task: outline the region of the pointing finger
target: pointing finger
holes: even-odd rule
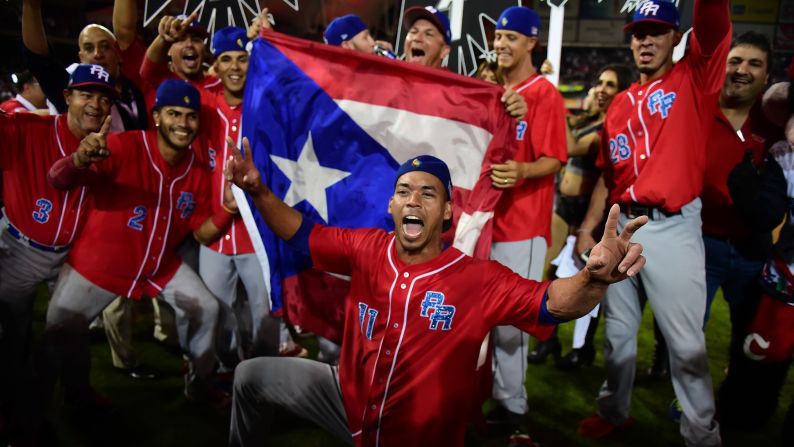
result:
[[[251,155],[251,152],[250,143],[247,137],[243,137],[242,141],[243,145],[244,152],[242,155],[244,160],[249,159],[250,159]]]
[[[195,10],[181,22],[181,27],[187,27],[190,23],[198,18],[198,12],[199,11]]]
[[[111,124],[112,119],[110,115],[108,115],[105,119],[101,128],[98,133],[103,136],[108,134],[107,133],[109,132]]]
[[[609,211],[608,217],[605,225],[605,229],[604,233],[602,237],[602,241],[611,238],[615,237],[617,233],[617,227],[620,210],[619,206],[617,204],[613,204]]]
[[[231,138],[227,136],[227,143],[229,147],[231,150],[232,155],[229,157],[236,159],[243,158],[243,155],[240,150],[237,146],[235,142]]]

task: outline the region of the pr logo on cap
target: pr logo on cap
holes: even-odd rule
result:
[[[188,96],[184,96],[184,98],[183,99],[186,105],[190,105],[190,100]]]
[[[506,26],[508,22],[507,18],[502,18],[502,26]]]
[[[647,16],[651,15],[656,16],[659,9],[659,5],[651,1],[647,1],[649,2],[644,3],[640,9],[640,14]]]
[[[243,44],[241,39],[239,37],[236,41],[237,45],[241,48],[243,48]]]
[[[412,161],[412,165],[416,167],[419,167],[421,165],[421,161],[419,159],[415,159]]]
[[[107,82],[109,82],[109,72],[106,71],[102,66],[98,65],[91,65],[90,72],[91,75],[95,75],[98,79],[103,80]]]

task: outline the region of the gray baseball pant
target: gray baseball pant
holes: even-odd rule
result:
[[[681,215],[665,216],[657,211],[649,222],[633,236],[633,241],[642,244],[647,263],[639,275],[609,286],[604,300],[606,341],[605,346],[606,379],[597,398],[599,416],[617,425],[629,417],[632,390],[636,367],[637,336],[642,316],[641,300],[647,297],[656,320],[668,345],[672,384],[683,411],[679,430],[689,446],[721,446],[718,423],[714,419],[715,408],[712,383],[707,360],[704,333],[702,329],[706,299],[705,255],[701,231],[701,203],[699,198],[682,207]],[[621,213],[618,228],[623,228],[630,219]]]
[[[89,387],[90,358],[88,347],[88,324],[109,304],[116,298],[116,294],[95,285],[66,264],[62,269],[48,309],[44,338],[48,377],[45,382],[46,399],[56,378],[60,376],[68,389],[80,390]],[[196,273],[183,263],[174,276],[165,286],[158,298],[168,303],[175,309],[177,320],[181,322],[177,327],[181,347],[190,360],[188,373],[186,377],[186,390],[211,376],[215,362],[213,344],[218,311],[217,301],[206,288]]]
[[[37,285],[44,281],[51,287],[69,251],[58,253],[48,252],[32,248],[16,239],[6,231],[6,219],[2,218],[0,222],[0,291],[0,356],[3,366],[0,370],[0,405],[10,409],[6,423],[7,433],[17,432],[31,434],[35,432],[37,425],[37,401],[30,397],[35,394],[31,357],[28,351],[33,307]]]
[[[493,361],[494,365],[493,398],[509,411],[520,414],[526,414],[528,410],[527,395],[524,384],[527,371],[527,360],[529,338],[528,334],[512,326],[499,326],[491,330],[494,344]],[[536,237],[531,239],[522,241],[493,243],[491,249],[491,259],[499,262],[523,277],[539,281],[542,280],[547,245],[544,237]]]
[[[279,348],[279,320],[271,316],[269,311],[268,292],[258,259],[255,254],[247,254],[228,256],[201,245],[199,255],[199,273],[210,292],[218,299],[220,307],[216,341],[217,354],[223,366],[230,369],[234,368],[241,359],[238,350],[240,344],[251,344],[251,355],[277,355]],[[238,280],[244,287],[248,300],[252,324],[253,340],[247,341],[240,340],[239,326],[234,310],[237,293]]]
[[[232,411],[229,440],[229,446],[234,447],[266,445],[274,408],[282,408],[298,416],[311,421],[350,445],[354,444],[348,426],[339,383],[337,367],[312,360],[290,357],[260,357],[241,362],[235,371]]]

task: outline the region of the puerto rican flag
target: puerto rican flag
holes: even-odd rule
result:
[[[253,158],[272,192],[316,223],[349,228],[379,227],[392,231],[394,226],[386,207],[393,190],[397,166],[421,154],[435,155],[449,164],[453,185],[454,228],[445,236],[459,249],[476,257],[487,258],[490,250],[492,212],[502,192],[490,185],[489,166],[511,158],[515,151],[515,121],[507,115],[500,100],[503,88],[448,72],[314,42],[268,31],[253,43],[243,104],[243,135],[250,139]],[[255,208],[240,197],[238,202],[260,259],[270,291],[273,311],[282,310],[289,321],[337,342],[341,341],[342,301],[348,290],[348,279],[313,270],[310,261],[293,251],[270,231]]]

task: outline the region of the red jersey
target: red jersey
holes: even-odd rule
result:
[[[75,243],[68,260],[69,264],[82,275],[95,284],[116,294],[137,299],[143,294],[155,297],[178,270],[181,260],[175,249],[181,242],[211,216],[209,197],[210,173],[205,165],[198,162],[192,150],[174,167],[165,162],[158,149],[156,130],[109,134],[107,144],[112,156],[91,167],[97,174],[91,183],[93,206],[88,215],[83,234]]]
[[[16,95],[16,97],[12,98],[0,103],[0,111],[7,113],[7,114],[23,112],[28,112],[36,109],[35,107],[24,99],[21,95]],[[30,106],[26,105],[23,101],[27,102]]]
[[[522,278],[497,262],[476,260],[451,247],[429,262],[415,265],[404,264],[397,255],[394,235],[378,229],[364,230],[342,229],[315,225],[309,237],[309,248],[314,266],[321,270],[351,276],[351,288],[345,302],[345,322],[339,369],[340,384],[349,427],[357,446],[463,445],[467,418],[477,398],[473,393],[480,347],[486,334],[496,325],[514,325],[542,339],[549,336],[554,326],[538,323],[538,316],[549,282],[541,283]]]
[[[739,238],[749,236],[750,230],[742,221],[735,209],[728,189],[727,182],[730,172],[742,161],[747,150],[753,151],[755,164],[760,164],[771,145],[783,138],[782,131],[767,120],[761,108],[759,99],[752,108],[749,115],[740,130],[744,141],[737,134],[732,125],[718,107],[714,115],[714,122],[706,144],[706,164],[703,190],[701,196],[703,203],[701,214],[703,222],[703,230],[705,234],[721,238]]]
[[[635,83],[615,97],[607,112],[601,142],[598,164],[604,171],[606,185],[609,190],[609,203],[639,203],[662,208],[670,212],[676,212],[700,195],[703,185],[706,152],[705,148],[717,104],[717,99],[725,77],[725,65],[730,44],[731,32],[724,34],[711,55],[704,54],[698,39],[698,29],[693,29],[690,39],[689,53],[661,77],[645,84]]]
[[[519,122],[516,133],[517,149],[515,160],[521,162],[533,162],[544,156],[557,159],[564,164],[567,159],[567,145],[565,123],[566,110],[563,99],[556,87],[542,76],[536,73],[515,87],[516,91],[522,95],[527,103],[528,111],[523,120]],[[542,178],[521,180],[515,187],[503,190],[502,196],[496,206],[493,221],[493,242],[505,242],[525,240],[541,236],[550,244],[551,220],[554,198],[554,173]]]
[[[85,188],[80,187],[67,191],[61,191],[48,184],[47,174],[52,164],[75,151],[81,141],[69,130],[67,114],[42,116],[30,113],[20,113],[9,115],[0,113],[0,140],[2,144],[0,155],[4,196],[5,213],[9,221],[26,236],[42,245],[55,246],[64,246],[72,243],[85,217],[87,199]]]
[[[202,108],[216,111],[218,117],[213,126],[218,135],[213,137],[213,144],[208,149],[208,164],[213,176],[212,191],[212,201],[213,211],[219,211],[223,205],[225,177],[223,171],[225,161],[231,154],[226,141],[227,136],[237,143],[241,122],[242,105],[230,107],[224,98],[223,89],[211,89],[209,90],[201,90],[202,98]],[[254,247],[244,223],[240,215],[236,215],[227,231],[207,247],[224,255],[234,255],[254,253]]]

